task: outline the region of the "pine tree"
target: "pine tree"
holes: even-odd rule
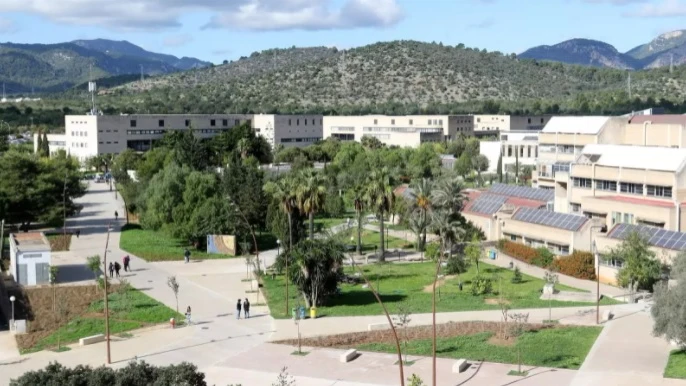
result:
[[[42,148],[42,152],[44,157],[49,157],[50,153],[49,146],[49,142],[47,137],[47,133],[43,133]]]
[[[499,184],[503,182],[502,165],[502,160],[503,156],[501,151],[497,165],[497,170]]]
[[[36,153],[40,155],[42,155],[43,147],[43,142],[42,137],[40,131],[39,131],[37,136],[37,140]]]
[[[515,154],[515,183],[518,184],[519,184],[519,173],[520,175],[519,166],[519,155],[518,157],[519,152],[517,151]]]

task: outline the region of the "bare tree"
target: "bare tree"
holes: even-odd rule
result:
[[[273,385],[271,386],[296,386],[296,384],[295,380],[287,371],[287,367],[283,367],[280,373],[277,378],[276,382],[271,384]]]
[[[407,349],[409,338],[407,330],[411,321],[411,315],[410,308],[405,304],[400,304],[397,309],[397,313],[394,318],[395,319],[395,323],[403,332],[404,364],[408,364],[407,355]]]
[[[554,292],[554,287],[559,281],[559,276],[551,270],[546,270],[544,274],[544,278],[545,282],[551,286],[550,292],[548,293],[549,307],[549,315],[548,322],[552,324],[552,296]]]
[[[177,315],[179,311],[178,304],[178,297],[179,289],[180,285],[179,285],[175,276],[169,276],[167,280],[167,284],[169,288],[173,291],[176,301],[176,309]]]
[[[512,319],[513,323],[511,323],[509,331],[510,337],[517,338],[523,335],[526,330],[526,326],[528,322],[529,313],[514,313],[509,315],[510,319]],[[517,349],[518,373],[521,374],[522,372],[521,367],[522,363],[521,358],[521,345],[515,345]]]

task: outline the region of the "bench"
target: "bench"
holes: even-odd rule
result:
[[[82,346],[88,345],[105,341],[105,335],[103,334],[97,334],[99,335],[95,335],[79,339],[79,345]]]
[[[373,331],[389,329],[390,328],[388,324],[389,323],[378,323],[376,324],[369,324],[368,327],[368,331]]]
[[[453,364],[452,371],[454,373],[461,373],[467,370],[470,366],[470,364],[464,359],[459,359]]]
[[[358,353],[356,349],[350,349],[340,355],[340,362],[345,363],[349,362],[356,358],[358,355]]]

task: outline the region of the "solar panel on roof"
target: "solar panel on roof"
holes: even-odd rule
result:
[[[663,248],[675,250],[686,250],[686,233],[666,230],[660,228],[643,225],[623,224],[617,224],[607,236],[611,238],[621,240],[626,240],[631,234],[635,232],[647,239],[650,245]]]
[[[472,212],[491,215],[499,210],[502,205],[506,202],[507,198],[504,196],[486,193],[479,195],[469,209]]]
[[[554,201],[554,191],[552,190],[540,189],[522,186],[517,186],[502,184],[495,184],[490,188],[489,192],[513,197],[542,201]]]
[[[542,209],[521,208],[514,214],[513,219],[519,221],[558,228],[573,231],[578,230],[588,219],[584,216],[553,212]]]

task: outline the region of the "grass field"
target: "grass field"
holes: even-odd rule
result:
[[[372,252],[379,249],[380,243],[380,233],[375,231],[365,230],[363,229],[361,234],[362,252]],[[412,243],[402,239],[390,236],[384,238],[384,241],[387,246],[387,251],[398,249],[407,249],[415,247]],[[349,245],[356,246],[357,238],[357,231],[355,227],[354,229],[341,232],[335,236],[344,244]],[[351,241],[351,236],[354,239]]]
[[[511,308],[548,308],[548,300],[539,299],[544,284],[543,280],[523,274],[523,282],[516,284],[511,283],[512,271],[480,263],[481,274],[492,278],[496,274],[503,278],[493,283],[493,293],[482,296],[473,296],[470,291],[471,280],[476,274],[476,267],[472,266],[467,273],[460,276],[464,286],[461,292],[458,286],[459,278],[447,278],[440,287],[440,301],[437,301],[437,312],[445,312],[501,309],[497,302],[501,282],[503,298],[509,302]],[[431,313],[431,291],[427,287],[432,284],[436,266],[430,262],[426,263],[390,264],[376,264],[363,267],[366,276],[379,291],[382,299],[390,309],[395,309],[397,304],[402,303],[408,306],[412,313]],[[324,316],[341,316],[380,315],[382,311],[370,290],[362,288],[362,284],[340,284],[341,293],[328,299],[327,305],[318,309],[318,314]],[[278,276],[274,279],[267,275],[263,280],[264,289],[272,315],[276,318],[285,318],[290,316],[284,314],[285,304],[285,276]],[[590,303],[552,301],[552,307],[586,306]],[[289,295],[289,304],[295,305],[303,303],[291,284]],[[557,289],[571,291],[583,291],[558,284]],[[613,299],[603,299],[600,304],[617,304]],[[353,273],[352,268],[346,267],[346,273]]]
[[[686,351],[682,350],[675,350],[670,353],[669,360],[664,372],[664,377],[671,378],[686,379]]]
[[[211,254],[197,250],[192,246],[180,239],[174,238],[164,232],[160,231],[145,230],[136,225],[126,225],[122,230],[120,240],[120,248],[147,261],[162,261],[183,260],[184,249],[187,248],[191,251],[191,259],[217,259],[234,257],[229,255]]]
[[[33,315],[28,335],[17,335],[17,341],[22,354],[39,351],[44,349],[56,347],[58,338],[62,344],[74,343],[81,338],[104,333],[104,303],[102,290],[93,286],[80,286],[78,287],[56,287],[56,299],[58,303],[63,301],[68,312],[61,319],[61,328],[57,328],[57,320],[53,311],[53,293],[51,288],[44,288],[28,290],[27,294]],[[110,293],[108,297],[110,312],[110,334],[115,334],[156,324],[168,322],[171,317],[175,317],[179,320],[183,320],[183,316],[139,291],[131,288],[124,297],[118,293]]]

